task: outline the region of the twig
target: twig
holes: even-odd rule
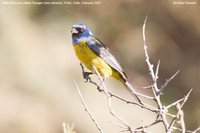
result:
[[[200,127],[197,128],[197,129],[192,132],[192,133],[196,133],[200,132]]]
[[[148,85],[148,86],[141,87],[141,89],[152,89],[152,85]]]
[[[177,107],[177,109],[179,112],[178,116],[179,115],[178,117],[177,115],[177,124],[179,124],[182,130],[182,133],[185,133],[186,130],[184,118],[184,113],[182,109],[180,107],[180,103],[178,103],[176,107]]]
[[[155,75],[155,80],[159,79],[158,78],[158,73],[160,65],[160,60],[159,60],[157,65],[155,74],[156,76]]]
[[[184,99],[182,103],[182,104],[179,105],[177,109],[178,109],[176,116],[173,118],[169,125],[168,130],[168,131],[172,129],[170,128],[174,126],[173,125],[178,118],[179,118],[180,114],[182,111],[183,110],[181,110],[183,106],[186,102],[187,101],[189,96],[192,91],[192,89],[191,89],[184,98]]]
[[[162,122],[163,121],[160,120],[156,121],[148,125],[145,125],[144,127],[144,125],[135,129],[135,131],[139,131],[144,128],[148,128],[158,123]]]
[[[112,93],[108,91],[108,92],[112,98],[113,97],[114,97],[128,104],[132,104],[136,105],[140,107],[148,110],[156,113],[160,111],[156,108],[150,105],[144,103],[142,104],[132,101],[130,101],[117,95]]]
[[[95,120],[93,116],[90,112],[83,98],[79,88],[76,82],[75,80],[74,83],[76,86],[76,88],[81,99],[83,106],[84,104],[85,110],[88,114],[95,125],[99,131],[100,133],[104,133],[103,132],[96,120]]]
[[[151,100],[155,100],[155,98],[150,96],[145,95],[135,91],[133,92],[131,92],[138,96],[140,96],[147,99]],[[143,103],[142,101],[141,103]]]
[[[186,98],[182,98],[172,103],[165,107],[165,109],[168,109],[172,107],[177,105],[177,104],[181,102]]]
[[[169,82],[173,79],[175,78],[173,77],[177,77],[176,76],[180,71],[179,69],[177,72],[168,79],[166,79],[166,81],[161,87],[159,93],[161,94],[163,91],[167,86]]]

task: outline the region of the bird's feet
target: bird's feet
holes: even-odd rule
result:
[[[103,90],[101,85],[99,86],[98,84],[97,89],[99,92],[103,92],[105,90]]]
[[[101,82],[99,86],[96,82],[92,81],[91,77],[89,76],[94,73],[90,72],[85,72],[84,67],[82,63],[80,63],[80,64],[82,71],[83,77],[85,80],[85,82],[88,82],[93,84],[98,87],[97,88],[97,89],[99,92],[103,92],[104,91],[102,85],[103,81],[104,83],[105,78],[103,78],[102,77]]]
[[[83,72],[83,77],[85,80],[85,82],[87,82],[91,81],[90,75],[94,73],[91,72]]]
[[[90,82],[91,80],[91,78],[89,76],[94,73],[90,72],[86,72],[84,69],[84,67],[82,63],[80,63],[80,64],[82,71],[83,77],[85,80],[85,82]]]

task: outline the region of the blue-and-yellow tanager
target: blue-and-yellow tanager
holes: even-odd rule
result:
[[[100,75],[105,78],[110,77],[112,77],[117,80],[124,84],[131,94],[135,96],[140,103],[141,103],[140,99],[138,97],[134,92],[135,92],[130,84],[127,79],[127,76],[118,62],[114,56],[110,53],[108,48],[106,47],[104,43],[102,43],[99,39],[95,37],[86,25],[82,24],[77,24],[73,25],[71,30],[72,36],[73,46],[76,54],[79,59],[91,72],[95,73],[93,69],[93,66],[95,66]]]

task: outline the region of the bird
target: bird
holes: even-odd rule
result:
[[[93,68],[94,65],[96,69],[100,75],[101,76],[105,79],[111,77],[121,82],[129,92],[132,95],[137,99],[139,103],[142,103],[140,99],[136,94],[135,90],[129,82],[126,74],[117,60],[107,47],[101,40],[94,36],[90,29],[85,25],[81,23],[77,23],[79,24],[74,24],[71,29],[72,41],[75,53],[78,58],[83,65],[91,71],[91,73],[85,73],[88,74],[96,74]]]

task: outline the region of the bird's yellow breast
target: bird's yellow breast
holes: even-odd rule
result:
[[[107,77],[108,77],[112,76],[114,71],[113,70],[106,62],[94,53],[93,52],[87,45],[86,42],[82,41],[84,42],[82,42],[78,44],[74,45],[74,49],[77,56],[82,63],[90,70],[94,72],[93,70],[93,66],[95,66],[100,74],[102,76],[106,78]]]

